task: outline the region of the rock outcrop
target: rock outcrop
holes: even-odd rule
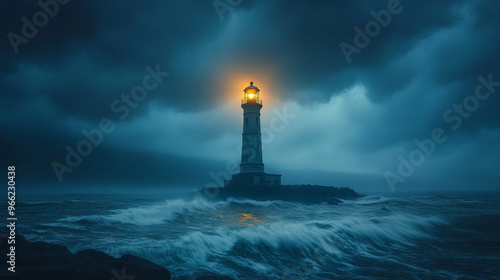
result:
[[[29,242],[22,235],[17,235],[15,239],[15,272],[8,271],[9,264],[4,261],[0,264],[0,279],[25,280],[129,280],[168,280],[172,278],[169,270],[148,260],[131,255],[124,255],[120,258],[114,258],[102,252],[91,249],[84,250],[73,254],[64,246],[43,242]],[[0,249],[3,260],[10,251],[10,244],[8,244],[6,238],[0,238]]]
[[[222,188],[205,188],[200,191],[209,199],[215,200],[222,199],[226,199],[230,197],[243,199],[264,200],[277,200],[302,203],[307,204],[318,204],[323,203],[335,205],[343,202],[339,199],[356,199],[364,196],[351,189],[346,187],[335,187],[315,185],[282,185],[280,186],[274,186],[264,187],[260,186],[246,187],[236,187],[238,186]]]

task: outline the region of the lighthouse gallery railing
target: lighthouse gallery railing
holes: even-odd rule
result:
[[[255,98],[255,97],[253,98],[243,98],[241,101],[242,104],[251,103],[255,103],[263,105],[262,104],[262,100],[259,98]]]

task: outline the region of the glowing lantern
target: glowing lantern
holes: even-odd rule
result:
[[[242,100],[242,104],[249,103],[255,103],[262,104],[262,102],[259,96],[260,91],[258,87],[254,86],[253,87],[253,82],[250,82],[250,86],[246,87],[244,90],[244,97]]]

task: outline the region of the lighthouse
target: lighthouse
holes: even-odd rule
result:
[[[261,128],[260,121],[260,111],[262,107],[262,101],[259,97],[260,91],[251,81],[250,85],[244,89],[244,97],[241,106],[244,110],[243,115],[242,151],[241,156],[240,173],[264,172],[264,166],[262,158]]]
[[[260,97],[260,89],[252,83],[243,90],[244,94],[241,102],[241,106],[243,110],[243,122],[242,145],[240,167],[240,173],[232,174],[232,180],[227,180],[223,183],[225,187],[238,187],[261,186],[277,186],[281,185],[281,175],[265,173],[262,152],[262,145],[260,111],[263,106]]]

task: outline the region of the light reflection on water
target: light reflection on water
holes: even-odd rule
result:
[[[215,221],[219,221],[225,223],[236,225],[239,227],[246,226],[250,226],[270,222],[266,218],[266,211],[259,211],[242,209],[234,210],[229,210],[227,211],[211,211],[215,214],[210,218]]]

